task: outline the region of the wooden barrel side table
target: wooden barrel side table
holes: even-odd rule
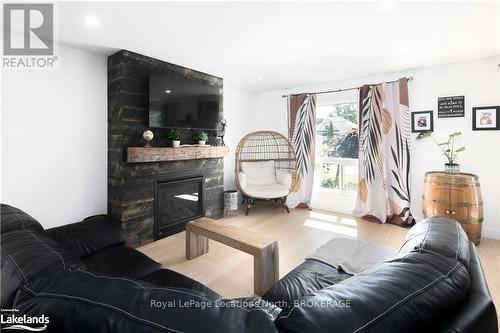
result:
[[[456,220],[459,222],[471,241],[477,246],[480,242],[483,218],[483,204],[479,181],[476,175],[467,173],[449,174],[442,172],[427,172],[425,176],[422,200],[423,216],[426,218],[436,216],[448,217]]]

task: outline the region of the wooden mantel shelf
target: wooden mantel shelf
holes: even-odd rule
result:
[[[136,147],[127,147],[127,163],[144,163],[149,162],[172,161],[214,158],[221,158],[225,156],[229,153],[229,147],[225,146],[183,146],[178,148],[162,147],[158,148]]]

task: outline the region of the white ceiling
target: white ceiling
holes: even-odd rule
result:
[[[262,2],[121,2],[71,2],[57,3],[59,39],[61,43],[96,52],[110,54],[122,48],[222,77],[226,83],[251,91],[282,89],[300,85],[459,61],[492,55],[500,54],[500,2]]]

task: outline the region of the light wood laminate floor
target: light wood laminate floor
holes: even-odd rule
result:
[[[258,202],[257,206],[252,209],[248,217],[242,212],[230,212],[230,216],[218,221],[249,229],[277,239],[279,243],[279,263],[280,277],[282,277],[299,264],[318,247],[337,235],[352,237],[373,242],[388,247],[399,248],[408,230],[394,225],[374,223],[346,215],[317,210],[293,209],[289,215],[280,207],[270,202]],[[225,297],[232,298],[253,295],[253,256],[211,240],[208,253],[192,260],[185,260],[185,231],[144,246],[138,249],[170,269],[188,276],[204,284]],[[498,313],[500,309],[500,240],[482,238],[481,243],[477,248],[493,299]]]

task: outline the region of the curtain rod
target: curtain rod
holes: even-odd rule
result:
[[[354,90],[358,90],[361,88],[359,87],[353,87],[351,88],[347,88],[334,90],[322,91],[317,92],[313,93],[318,95],[321,94],[325,94],[338,92]],[[287,98],[285,97],[299,95],[302,93],[296,93],[298,94],[282,95],[282,98]],[[394,83],[399,81],[399,78],[398,80],[387,81],[384,83]],[[411,77],[409,77],[405,79],[408,81],[411,81],[415,78]],[[380,84],[380,83],[376,84],[368,84],[368,86],[374,86]],[[308,94],[314,94],[312,93],[305,93]]]

